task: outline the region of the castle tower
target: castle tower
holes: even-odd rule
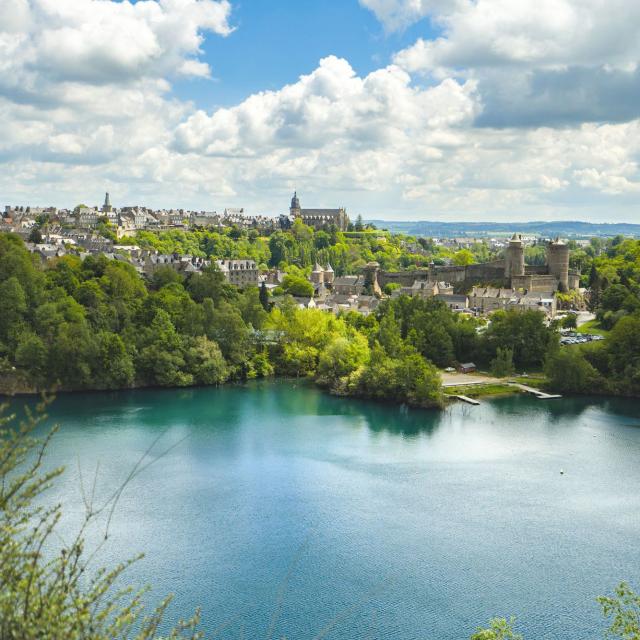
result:
[[[514,233],[506,250],[505,258],[504,262],[505,266],[505,278],[509,279],[513,277],[523,276],[525,273],[524,248],[520,234]]]
[[[335,275],[334,271],[330,264],[327,264],[327,265],[324,270],[324,283],[330,286],[333,284]]]
[[[378,275],[380,268],[380,264],[377,262],[368,262],[363,269],[364,275],[364,282],[365,292],[370,295],[381,295],[382,291],[379,285],[378,279]]]
[[[291,217],[295,218],[300,217],[301,211],[300,202],[296,192],[295,191],[291,201],[290,212]]]
[[[550,242],[547,248],[547,261],[549,274],[554,276],[558,279],[560,291],[568,291],[569,287],[569,258],[570,254],[569,247],[557,237],[556,240]]]
[[[324,270],[316,261],[316,263],[310,277],[312,283],[317,284],[324,284]]]

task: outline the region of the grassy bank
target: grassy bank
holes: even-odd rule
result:
[[[516,394],[521,393],[521,390],[506,383],[486,383],[488,384],[464,385],[444,388],[445,398],[449,396],[463,395],[472,398],[491,397]]]
[[[577,328],[577,333],[588,334],[606,336],[611,332],[601,327],[600,323],[595,319],[589,321]]]
[[[546,377],[542,375],[536,375],[534,376],[519,376],[511,378],[510,377],[510,381],[525,385],[533,388],[542,390],[546,390],[548,385],[548,381]]]

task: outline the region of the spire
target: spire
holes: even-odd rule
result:
[[[110,212],[112,211],[112,207],[110,203],[110,199],[108,191],[105,195],[105,200],[102,209],[103,212]]]
[[[293,197],[291,201],[291,209],[300,209],[300,203],[299,199],[297,195],[297,191],[294,191],[294,193]]]

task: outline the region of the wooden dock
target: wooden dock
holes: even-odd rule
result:
[[[549,394],[533,387],[529,387],[529,386],[518,383],[510,383],[511,385],[516,387],[534,396],[539,399],[543,400],[556,399],[562,398],[562,396],[558,394]]]
[[[458,398],[457,399],[472,405],[476,406],[481,405],[479,401],[464,395],[456,395],[452,397]]]

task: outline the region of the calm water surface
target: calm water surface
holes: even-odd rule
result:
[[[465,638],[493,615],[516,616],[527,640],[579,640],[599,637],[602,624],[595,599],[624,578],[640,588],[640,402],[565,399],[547,402],[523,397],[497,399],[477,407],[456,404],[444,412],[404,411],[398,408],[333,398],[295,383],[257,383],[246,387],[60,396],[49,413],[62,427],[51,446],[49,464],[67,464],[67,472],[48,497],[62,502],[67,516],[60,534],[70,538],[83,511],[78,468],[88,486],[98,463],[97,501],[114,489],[159,435],[151,459],[176,442],[180,443],[128,485],[114,516],[109,543],[99,559],[109,564],[143,550],[147,556],[127,574],[133,584],[153,583],[155,597],[175,592],[172,616],[185,615],[201,605],[205,631],[229,623],[217,638],[266,638],[274,611],[281,610],[273,637],[306,640],[330,626],[326,637],[347,640],[375,638],[451,640]]]

